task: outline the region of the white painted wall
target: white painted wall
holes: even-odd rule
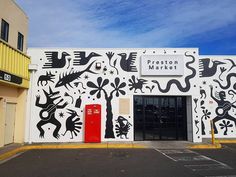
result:
[[[32,82],[30,89],[31,97],[30,108],[28,116],[28,128],[26,131],[31,136],[27,136],[27,142],[81,142],[84,138],[84,128],[72,139],[69,131],[65,136],[62,136],[66,129],[66,121],[69,116],[67,109],[75,110],[78,114],[82,123],[84,122],[84,108],[86,104],[102,104],[102,141],[133,141],[133,95],[176,95],[188,96],[192,99],[187,103],[192,105],[188,107],[188,117],[193,120],[188,120],[188,122],[199,122],[197,125],[193,123],[191,129],[188,125],[188,131],[192,131],[188,138],[196,142],[201,142],[201,129],[199,111],[200,113],[199,100],[197,103],[198,105],[196,109],[193,99],[199,98],[198,71],[198,49],[192,48],[169,48],[147,49],[81,49],[77,48],[73,49],[56,48],[42,49],[32,48],[28,50],[28,55],[30,55],[32,60],[32,64],[38,64],[38,69],[34,74],[34,80]],[[142,55],[184,55],[184,76],[154,76],[152,77],[146,76],[141,77],[140,72],[140,59]],[[43,109],[35,105],[36,97],[40,95],[40,103],[45,103],[46,101],[43,89],[47,92],[49,92],[49,85],[53,91],[59,91],[59,95],[63,100],[62,104],[68,101],[68,105],[65,108],[56,110],[55,115],[56,119],[60,122],[61,126],[59,133],[60,137],[58,139],[52,136],[55,128],[53,124],[49,123],[41,127],[45,130],[44,138],[38,136],[40,135],[37,125],[40,120],[39,113]],[[118,96],[117,98],[114,92],[112,102],[113,122],[115,138],[104,138],[105,133],[106,111],[106,100],[103,92],[101,92],[101,97],[99,100],[96,95],[91,95],[89,91],[93,90],[86,85],[88,81],[92,82],[97,85],[97,80],[99,77],[110,80],[108,84],[103,88],[109,95],[114,88],[109,84],[114,83],[115,78],[120,78],[120,83],[123,82],[127,85],[122,89],[127,94]],[[45,52],[52,52],[50,51],[58,52],[58,58],[61,58],[62,51],[67,53],[71,56],[66,57],[66,63],[64,67],[60,68],[53,68],[43,69],[43,67],[48,61]],[[70,83],[72,87],[67,84],[68,90],[65,86],[54,87],[60,78],[73,71],[77,72],[83,70],[89,66],[94,61],[95,61],[90,69],[98,74],[87,73],[89,72],[81,74],[79,78]],[[117,116],[122,116],[128,120],[132,125],[128,134],[128,139],[122,139],[116,136],[115,128]],[[126,53],[128,57],[131,52],[136,52],[137,55],[133,65],[137,68],[137,72],[128,72],[123,70],[120,65],[121,58],[120,53]],[[188,86],[185,81],[186,77],[192,75],[193,71],[185,67],[188,62],[190,67],[196,71],[196,74],[193,78],[189,79],[190,89],[182,91],[173,83],[170,87],[169,91],[165,93],[159,89],[156,84],[151,81],[155,80],[160,83],[161,89],[165,89],[170,80],[174,79],[180,83],[180,87],[184,88]],[[86,56],[92,52],[99,54],[101,56],[94,57],[85,65],[74,66],[75,56],[74,51],[86,51]],[[129,81],[134,74],[137,83],[137,78],[147,80],[147,84],[143,86],[142,90],[144,93],[137,89],[137,93],[134,93],[134,89],[130,90]],[[119,115],[119,98],[130,98],[130,115]],[[37,84],[39,77],[46,74],[46,72],[50,72],[55,75],[53,82],[49,82],[45,86],[45,81],[37,87]],[[82,99],[81,109],[74,106],[76,100],[80,95]],[[95,70],[95,63],[100,62],[102,66],[101,70]],[[112,52],[114,53],[109,66],[109,60],[106,53]],[[71,98],[65,95],[66,92],[75,99],[73,105]],[[151,87],[153,85],[155,86],[152,92],[145,86]],[[119,73],[111,65],[113,65],[116,59],[116,67]],[[82,82],[84,85],[80,84],[76,87],[74,84],[77,82]],[[59,113],[63,113],[64,117],[59,117]],[[107,71],[102,70],[106,66]],[[68,58],[70,58],[70,66],[69,62]],[[196,60],[192,64],[192,60]],[[86,74],[89,78],[85,78]],[[55,103],[61,99],[59,98]],[[86,92],[83,94],[80,92]]]
[[[205,138],[209,138],[211,135],[210,130],[211,132],[210,120],[219,120],[215,122],[216,128],[218,132],[215,132],[215,138],[236,138],[236,110],[230,103],[236,102],[236,66],[235,68],[236,60],[236,56],[200,56],[200,67],[199,71],[201,72],[203,69],[203,76],[204,74],[208,75],[203,78],[200,73],[200,80],[199,78],[200,91],[203,93],[202,99],[200,95],[199,102],[205,103],[201,107],[199,111],[199,115],[202,122],[203,129],[202,136]],[[220,105],[211,97],[210,84],[213,88],[213,96],[220,100],[219,96],[217,96],[219,92],[225,93],[225,100]],[[215,110],[219,107],[226,108],[225,115],[219,116]],[[204,62],[206,67],[201,67],[201,66]],[[206,96],[204,96],[204,93],[206,93]],[[232,105],[236,105],[235,103]]]

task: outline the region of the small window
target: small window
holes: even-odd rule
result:
[[[8,42],[9,30],[9,25],[6,21],[2,19],[1,26],[1,39],[2,39],[7,42]]]
[[[24,37],[19,31],[18,34],[18,38],[17,49],[21,50],[22,52],[23,50]]]

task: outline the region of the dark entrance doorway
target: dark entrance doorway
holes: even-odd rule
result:
[[[186,97],[174,96],[134,96],[134,136],[136,141],[145,140],[187,140],[187,129],[186,106]]]

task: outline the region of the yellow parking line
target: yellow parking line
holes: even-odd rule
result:
[[[187,148],[192,149],[220,149],[222,147],[221,144],[217,143],[215,144],[199,144],[191,145]]]

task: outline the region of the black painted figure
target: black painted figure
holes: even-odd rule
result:
[[[115,79],[114,83],[112,83],[110,84],[113,89],[109,94],[107,91],[108,90],[103,88],[109,83],[109,81],[108,79],[104,79],[103,81],[102,77],[98,77],[97,80],[97,85],[92,82],[91,81],[87,82],[87,86],[91,88],[90,94],[92,95],[96,94],[96,96],[99,100],[101,97],[101,93],[103,92],[105,97],[106,103],[106,125],[105,134],[105,138],[115,138],[113,128],[113,119],[112,104],[111,102],[113,98],[113,94],[115,94],[116,97],[119,97],[121,93],[121,95],[125,95],[127,93],[123,90],[121,89],[125,88],[126,84],[125,82],[121,82],[120,84],[120,80],[117,76]]]
[[[235,66],[236,68],[236,66],[235,62],[231,59],[224,59],[230,61],[232,65],[228,71],[228,72],[231,71]]]
[[[204,89],[200,89],[200,95],[201,95],[200,99],[203,99],[204,98],[205,100],[206,96],[206,91]]]
[[[73,132],[75,136],[79,135],[76,133],[79,133],[82,127],[82,122],[80,122],[80,119],[77,113],[76,112],[76,111],[70,109],[66,109],[70,112],[67,112],[71,115],[67,118],[66,123],[66,130],[64,134],[62,134],[64,137],[68,130],[69,131],[71,132],[71,139],[73,139]]]
[[[46,72],[46,75],[41,75],[38,80],[37,85],[38,85],[38,87],[40,82],[41,86],[43,86],[43,82],[45,82],[44,86],[45,86],[49,83],[47,82],[51,82],[54,83],[53,78],[54,80],[55,75],[54,75],[50,72]]]
[[[75,57],[73,64],[74,66],[81,65],[86,65],[93,57],[97,57],[101,56],[101,55],[94,52],[91,52],[86,58],[86,52],[84,51],[74,51]]]
[[[58,87],[65,86],[68,90],[67,86],[69,85],[72,89],[72,87],[71,83],[77,79],[79,79],[82,74],[86,72],[91,72],[89,73],[98,74],[94,72],[90,70],[90,69],[95,61],[93,61],[87,68],[82,71],[71,71],[68,73],[61,73],[63,74],[59,76],[59,80],[56,84],[55,87]]]
[[[224,87],[218,80],[214,79],[213,81],[217,83],[218,83],[222,90],[223,89],[228,89],[231,85],[231,78],[232,78],[236,77],[236,73],[231,73],[227,75],[226,78],[227,83]],[[236,83],[234,83],[233,88],[234,89],[236,90]]]
[[[130,129],[130,126],[132,126],[132,124],[130,124],[128,120],[121,116],[120,115],[116,121],[117,123],[115,127],[117,128],[115,128],[116,132],[118,138],[119,136],[122,140],[124,138],[121,136],[123,136],[127,139],[128,139],[127,135]]]
[[[129,79],[129,83],[131,83],[127,85],[131,88],[129,89],[132,90],[134,89],[134,93],[138,93],[135,91],[138,89],[143,93],[144,93],[142,89],[143,89],[143,85],[145,85],[147,81],[148,80],[140,79],[137,78],[137,83],[135,77],[133,74],[131,77],[131,79]]]
[[[45,52],[47,60],[48,60],[48,63],[45,63],[42,68],[44,69],[49,68],[63,68],[65,66],[66,62],[66,57],[71,55],[67,54],[69,53],[63,52],[62,51],[61,58],[58,58],[58,52],[51,51],[49,52]]]
[[[37,96],[35,105],[38,107],[42,108],[42,109],[39,114],[41,120],[38,122],[37,127],[40,132],[40,135],[38,135],[42,138],[44,138],[44,134],[45,132],[42,127],[44,125],[50,123],[56,126],[56,127],[53,133],[53,136],[58,139],[59,138],[59,134],[58,133],[61,127],[61,123],[55,118],[55,112],[58,108],[59,109],[65,108],[68,103],[66,101],[64,104],[60,105],[61,102],[63,102],[63,99],[59,100],[56,104],[55,101],[61,96],[55,96],[59,94],[59,91],[55,92],[52,91],[50,87],[49,88],[49,93],[44,90],[43,91],[46,97],[46,103],[42,104],[38,102],[40,102],[40,96]]]
[[[213,86],[210,86],[211,94],[212,99],[217,102],[218,106],[215,111],[217,115],[213,120],[213,123],[214,131],[217,135],[218,133],[218,131],[216,127],[215,123],[223,119],[227,119],[233,121],[235,124],[236,126],[236,119],[230,115],[228,114],[230,113],[228,113],[231,108],[236,108],[236,106],[233,104],[236,102],[230,103],[230,102],[225,100],[226,96],[225,91],[220,91],[219,94],[219,98],[214,97],[213,94]]]
[[[199,66],[200,72],[199,70],[200,77],[209,77],[215,75],[215,74],[217,71],[217,66],[220,65],[225,64],[224,62],[218,61],[212,61],[212,63],[213,63],[211,67],[210,66],[210,60],[211,62],[210,58],[206,58],[204,59],[200,59],[199,62]]]
[[[121,56],[120,65],[122,70],[126,71],[127,72],[137,72],[137,69],[135,65],[134,64],[136,59],[137,53],[138,52],[131,52],[127,58],[127,54],[126,53],[122,53],[118,54],[117,55]]]
[[[190,80],[195,77],[196,73],[196,72],[195,68],[190,66],[191,63],[192,65],[195,61],[195,57],[192,55],[187,54],[187,52],[185,52],[185,56],[187,57],[191,57],[192,59],[193,60],[186,63],[186,68],[190,69],[193,72],[190,75],[186,76],[184,80],[185,80],[186,85],[184,88],[181,84],[179,80],[173,79],[169,80],[165,88],[162,88],[160,82],[156,80],[152,80],[153,83],[157,84],[157,86],[160,92],[165,93],[169,92],[170,89],[173,84],[175,84],[180,91],[183,92],[188,92],[190,90],[191,86]]]

